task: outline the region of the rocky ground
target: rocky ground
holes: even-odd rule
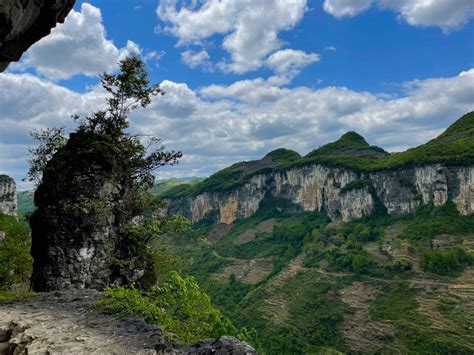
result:
[[[112,316],[100,313],[96,302],[101,293],[93,290],[75,290],[68,291],[45,293],[22,302],[0,305],[0,355],[20,354],[174,354],[255,354],[254,350],[247,344],[240,342],[232,337],[221,337],[218,341],[210,340],[189,346],[173,346],[165,343],[161,329],[134,318],[126,318],[118,319]]]

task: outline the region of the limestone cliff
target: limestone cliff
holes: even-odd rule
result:
[[[14,180],[10,177],[6,175],[0,175],[0,213],[16,216],[17,212],[17,198],[16,185]]]
[[[357,172],[350,169],[329,167],[317,164],[312,166],[291,169],[284,172],[256,175],[248,182],[242,186],[227,192],[205,192],[194,197],[186,197],[170,200],[170,213],[181,214],[196,222],[209,217],[220,223],[231,223],[238,219],[249,217],[257,211],[260,203],[267,196],[279,198],[297,206],[303,211],[324,211],[333,219],[339,218],[348,221],[370,215],[374,210],[377,202],[384,206],[390,215],[400,215],[413,212],[423,204],[432,203],[438,207],[450,199],[455,203],[460,213],[467,215],[474,213],[474,166],[462,167],[449,167],[439,164],[370,173]]]
[[[252,216],[265,201],[277,201],[281,208],[289,207],[301,211],[323,211],[332,219],[340,218],[344,221],[349,221],[381,211],[396,216],[414,212],[421,205],[431,203],[438,207],[449,201],[453,202],[462,215],[474,214],[474,112],[463,116],[437,138],[421,146],[400,153],[390,154],[378,147],[370,146],[363,137],[354,132],[348,132],[335,142],[327,144],[303,157],[294,152],[282,149],[270,153],[262,160],[235,164],[215,174],[192,188],[177,187],[161,196],[169,201],[169,213],[185,215],[194,223],[207,218],[220,223],[230,224],[236,220]]]

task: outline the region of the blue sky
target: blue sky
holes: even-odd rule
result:
[[[150,107],[131,116],[131,131],[157,135],[164,138],[169,148],[182,150],[185,155],[179,166],[162,171],[161,178],[172,177],[206,176],[236,161],[260,158],[268,151],[283,146],[304,154],[350,130],[357,130],[371,143],[395,151],[420,144],[434,137],[461,115],[474,108],[474,6],[470,0],[320,0],[264,0],[246,1],[216,0],[161,1],[143,0],[90,0],[78,1],[66,21],[28,51],[19,63],[12,64],[5,74],[0,74],[0,91],[7,93],[0,100],[0,122],[5,128],[0,135],[0,172],[9,174],[19,181],[25,174],[27,148],[33,143],[28,135],[29,130],[61,125],[74,129],[69,117],[73,113],[85,114],[99,107],[105,98],[99,86],[97,73],[116,70],[116,61],[130,53],[139,53],[147,61],[152,81],[161,83],[168,95],[154,101]],[[29,188],[27,184],[20,183],[20,188]]]

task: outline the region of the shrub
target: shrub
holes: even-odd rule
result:
[[[0,213],[0,230],[5,232],[5,239],[0,247],[0,287],[6,289],[16,288],[20,287],[28,289],[29,285],[29,279],[32,269],[32,258],[30,254],[31,240],[29,229],[24,223],[17,221],[17,219],[11,216],[7,216]]]
[[[421,265],[423,270],[429,272],[447,276],[455,276],[462,272],[466,266],[472,265],[474,262],[474,256],[471,254],[460,248],[444,251],[437,250],[429,251],[425,251],[422,255]]]
[[[212,306],[210,298],[201,290],[193,277],[182,277],[175,271],[169,273],[168,281],[160,287],[152,288],[150,292],[146,293],[135,288],[110,287],[105,290],[105,298],[100,302],[107,312],[123,316],[132,315],[140,317],[151,323],[156,324],[163,328],[168,338],[172,338],[172,333],[176,336],[179,343],[191,343],[208,338],[217,338],[223,335],[237,335],[237,330],[227,318],[222,315],[220,311]]]

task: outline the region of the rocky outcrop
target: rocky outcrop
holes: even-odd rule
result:
[[[10,62],[19,60],[23,53],[33,44],[50,33],[52,28],[58,23],[63,23],[67,15],[74,5],[75,0],[37,0],[33,1],[17,0],[3,0],[0,4],[0,72],[4,71]]]
[[[261,202],[268,197],[281,199],[298,207],[303,211],[325,211],[333,220],[338,218],[348,221],[370,215],[378,206],[386,209],[389,214],[395,216],[412,213],[423,204],[432,203],[436,206],[442,205],[449,200],[455,204],[461,214],[469,215],[474,213],[474,166],[447,166],[440,164],[435,164],[418,167],[408,167],[372,172],[360,172],[342,167],[330,167],[316,164],[294,168],[280,172],[275,172],[253,176],[247,183],[225,192],[205,192],[195,196],[169,200],[169,213],[174,214],[182,214],[194,222],[210,217],[216,222],[229,224],[238,219],[249,217],[257,211]]]
[[[17,198],[16,185],[14,180],[10,177],[6,175],[0,175],[0,213],[16,216],[17,214]]]
[[[132,278],[131,275],[114,275],[114,260],[124,227],[134,216],[135,211],[129,203],[132,199],[133,192],[125,174],[122,162],[114,156],[114,148],[93,134],[71,134],[68,144],[51,159],[43,173],[43,179],[35,193],[35,203],[37,209],[30,218],[32,233],[32,244],[31,253],[34,259],[33,272],[31,279],[32,288],[37,291],[46,291],[73,288],[93,288],[100,289],[121,278]],[[140,277],[140,269],[138,265],[132,272]]]
[[[101,313],[96,304],[102,294],[95,290],[70,290],[59,292],[45,293],[21,302],[5,305],[0,305],[0,354],[135,354],[229,354],[238,355],[255,354],[255,350],[251,346],[232,337],[222,337],[217,340],[208,340],[192,345],[179,345],[169,344],[165,342],[162,330],[158,327],[146,323],[142,320],[130,317],[119,319],[115,317]]]

